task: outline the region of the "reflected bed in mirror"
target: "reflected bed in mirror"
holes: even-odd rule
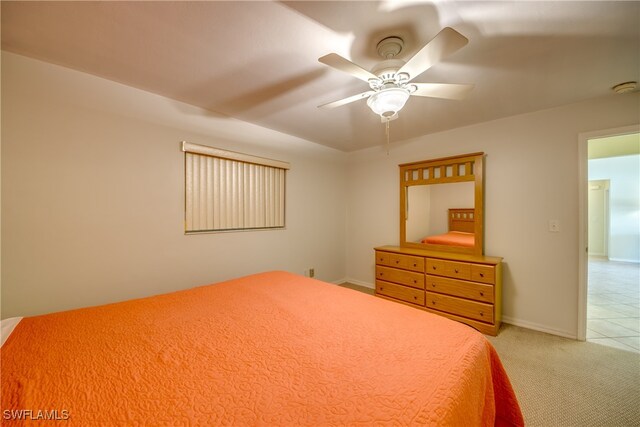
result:
[[[429,235],[419,241],[419,243],[434,244],[465,247],[470,248],[474,247],[475,243],[474,224],[474,208],[469,209],[448,209],[449,221],[449,231],[441,234]]]
[[[400,165],[400,215],[401,221],[400,228],[401,246],[481,255],[483,251],[482,219],[483,215],[483,152],[424,161]]]

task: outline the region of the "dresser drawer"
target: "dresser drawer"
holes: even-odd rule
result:
[[[494,303],[494,289],[493,285],[477,283],[446,278],[437,276],[427,275],[426,278],[426,291],[434,292],[490,303]]]
[[[485,283],[495,284],[495,266],[491,265],[471,264],[471,280],[473,281]]]
[[[462,262],[443,260],[441,259],[427,258],[426,263],[426,270],[427,274],[449,277],[465,280],[471,280],[471,264]]]
[[[398,268],[418,272],[424,272],[425,261],[423,257],[414,256],[392,253],[377,251],[376,254],[376,264]]]
[[[391,283],[378,280],[376,280],[376,294],[383,295],[407,302],[422,306],[424,307],[425,301],[425,291]]]
[[[424,289],[425,275],[421,273],[381,266],[377,265],[376,268],[376,279],[401,284],[419,289]]]
[[[484,322],[493,323],[494,319],[493,311],[494,305],[484,303],[471,301],[455,297],[447,296],[431,292],[426,292],[426,306],[428,308],[458,315]]]
[[[389,254],[388,252],[376,251],[376,265],[389,265]]]

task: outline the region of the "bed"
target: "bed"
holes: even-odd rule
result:
[[[19,419],[33,420],[37,415],[61,420],[61,425],[281,425],[400,425],[469,426],[524,425],[515,395],[496,352],[484,336],[467,326],[448,319],[345,288],[285,272],[268,272],[192,289],[114,304],[24,318],[17,323],[1,349],[1,402],[6,426]]]
[[[422,239],[420,243],[454,246],[458,246],[470,248],[474,247],[475,243],[474,226],[474,208],[464,208],[462,209],[456,208],[454,209],[448,209],[448,232],[441,234],[429,236]]]

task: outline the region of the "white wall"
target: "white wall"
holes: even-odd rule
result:
[[[345,154],[291,136],[222,117],[187,105],[86,74],[3,52],[2,66],[2,318],[36,314],[145,296],[209,283],[261,271],[279,269],[300,273],[313,266],[317,277],[331,282],[345,277],[345,214],[346,199]],[[210,234],[185,236],[183,232],[184,206],[182,140],[291,162],[291,169],[287,177],[286,230]]]
[[[429,223],[427,219],[431,217],[430,213],[431,207],[431,192],[433,185],[416,185],[407,187],[407,191],[406,200],[407,200],[405,224],[406,240],[410,242],[420,242],[426,236],[430,234]]]
[[[589,180],[610,180],[609,195],[609,221],[610,225],[609,258],[612,260],[634,262],[640,262],[640,155],[631,155],[627,156],[614,157],[589,160],[588,167]]]
[[[381,146],[349,154],[349,185],[347,248],[347,275],[350,280],[371,285],[374,281],[374,246],[399,243],[397,164],[480,151],[486,152],[485,191],[485,254],[504,257],[503,314],[506,322],[571,337],[577,337],[578,288],[578,134],[585,132],[637,124],[640,116],[640,93],[615,95],[571,105],[492,121],[392,144],[389,156]],[[555,234],[548,231],[548,219],[560,219],[561,231]]]

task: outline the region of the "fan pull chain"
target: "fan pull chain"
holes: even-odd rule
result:
[[[388,156],[389,154],[389,140],[390,136],[389,127],[390,127],[389,122],[391,121],[387,120],[386,121],[386,151]]]

